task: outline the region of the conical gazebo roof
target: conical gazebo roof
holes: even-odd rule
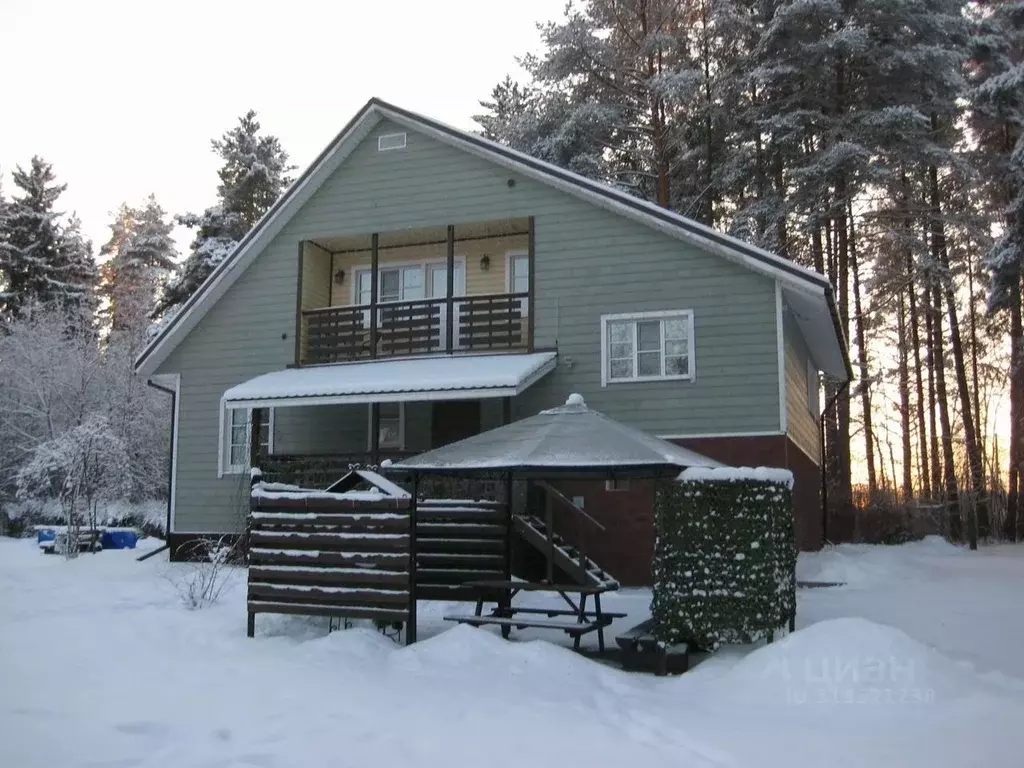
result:
[[[572,394],[564,405],[392,464],[390,469],[418,473],[467,475],[511,472],[517,476],[626,477],[673,477],[686,467],[719,467],[723,465],[712,459],[614,420],[587,407],[581,395]]]

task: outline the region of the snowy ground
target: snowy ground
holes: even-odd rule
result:
[[[439,617],[453,606],[428,605],[421,608],[423,642],[407,649],[364,629],[325,635],[323,621],[260,616],[256,640],[244,637],[244,578],[238,578],[216,607],[190,612],[181,607],[171,581],[182,569],[157,558],[135,563],[137,552],[109,551],[68,562],[38,553],[33,541],[0,540],[0,766],[224,766],[561,766],[583,761],[595,766],[1024,766],[1024,642],[1024,547],[993,547],[972,554],[933,540],[897,548],[844,547],[800,559],[800,578],[847,581],[846,587],[800,591],[799,632],[766,648],[724,650],[683,677],[667,679],[622,673],[548,642],[506,642],[487,631],[446,627]],[[608,596],[605,607],[645,618],[649,595],[639,589]]]

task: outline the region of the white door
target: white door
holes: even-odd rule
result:
[[[448,276],[447,263],[436,263],[428,265],[428,277],[427,284],[428,298],[445,298],[447,294],[447,282]],[[457,262],[455,266],[453,295],[458,296],[465,296],[465,276],[462,264]],[[447,326],[447,305],[442,303],[440,316],[441,322],[441,337],[439,347],[444,349],[445,343],[445,330]],[[454,313],[453,342],[456,348],[458,347],[458,333],[459,302],[454,304]]]

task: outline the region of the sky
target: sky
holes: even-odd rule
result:
[[[536,23],[560,17],[565,0],[336,0],[275,2],[223,0],[158,2],[101,0],[0,0],[0,69],[5,75],[0,113],[0,167],[5,195],[12,195],[11,170],[37,154],[52,163],[59,180],[69,186],[58,207],[77,212],[97,251],[109,234],[110,213],[125,201],[136,205],[152,192],[169,213],[199,212],[214,201],[219,163],[209,146],[249,108],[256,110],[264,130],[278,136],[294,162],[302,170],[369,98],[376,96],[462,128],[473,128],[479,102],[506,73],[520,73],[514,58],[540,46]],[[183,250],[192,237],[181,228],[175,234]]]

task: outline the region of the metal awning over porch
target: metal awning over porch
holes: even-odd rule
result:
[[[303,368],[292,368],[261,375],[228,389],[222,397],[227,409],[323,405],[357,403],[423,401],[508,397],[516,396],[555,368],[556,352],[526,354],[443,356],[408,359],[394,359]]]

